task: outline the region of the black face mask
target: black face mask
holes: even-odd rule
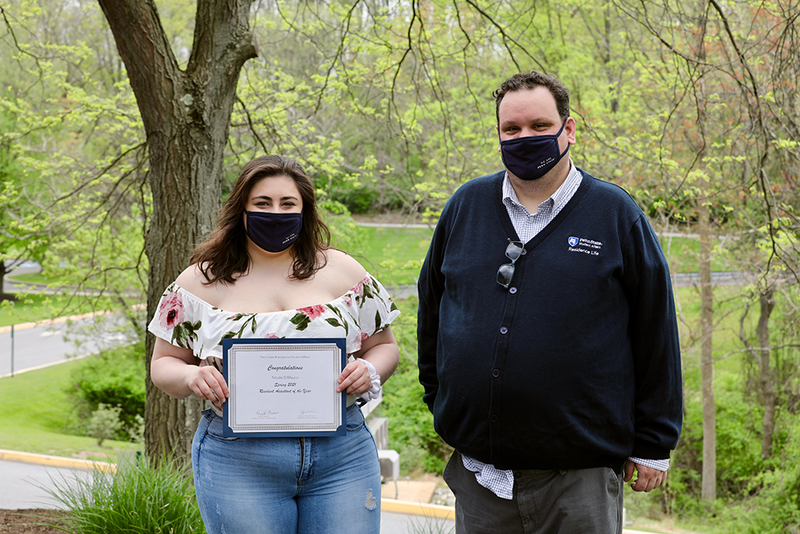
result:
[[[535,180],[540,178],[552,169],[569,151],[569,143],[563,153],[559,151],[558,138],[561,134],[565,126],[566,120],[556,135],[546,135],[522,137],[500,141],[501,153],[502,160],[506,168],[514,175],[523,180]]]
[[[269,252],[281,252],[287,249],[298,239],[302,226],[302,213],[273,213],[254,211],[246,211],[246,233],[259,248]]]

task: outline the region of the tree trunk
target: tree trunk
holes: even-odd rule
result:
[[[775,304],[774,299],[774,288],[770,287],[760,292],[760,314],[757,329],[757,336],[759,344],[758,350],[760,354],[759,371],[764,407],[762,447],[762,458],[766,459],[771,456],[775,422],[776,400],[776,395],[770,362],[770,351],[769,320]]]
[[[699,215],[700,254],[701,294],[701,371],[703,410],[703,457],[701,499],[714,501],[716,495],[716,420],[714,390],[713,331],[713,291],[711,279],[710,214],[705,198],[700,200],[698,209]]]
[[[7,273],[6,265],[5,264],[5,260],[0,260],[0,302],[7,298],[11,299],[11,295],[6,295],[4,291],[5,276]]]
[[[248,21],[251,0],[228,1],[198,0],[192,54],[185,71],[180,70],[163,29],[153,0],[98,0],[111,29],[130,81],[143,120],[149,153],[149,182],[153,198],[153,213],[145,241],[145,249],[150,265],[147,295],[148,317],[154,316],[161,293],[185,268],[195,244],[212,229],[215,215],[221,203],[222,163],[239,72],[245,61],[257,55]],[[147,335],[147,397],[145,409],[145,446],[147,455],[157,462],[169,456],[185,459],[190,456],[192,436],[203,405],[195,396],[182,401],[171,398],[156,388],[150,380],[150,360],[155,337]]]

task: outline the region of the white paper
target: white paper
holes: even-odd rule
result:
[[[226,362],[229,388],[231,393],[228,403],[228,424],[232,433],[253,432],[294,433],[336,430],[342,423],[342,394],[335,391],[337,380],[342,368],[342,350],[335,344],[310,342],[306,343],[236,344],[228,349]]]

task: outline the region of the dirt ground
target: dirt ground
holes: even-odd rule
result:
[[[66,512],[44,509],[32,509],[10,510],[0,509],[0,534],[63,534],[63,531],[47,525],[57,524],[59,518],[66,514]]]

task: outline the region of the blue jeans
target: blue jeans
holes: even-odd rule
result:
[[[230,438],[222,436],[222,419],[211,410],[204,411],[193,441],[192,456],[196,495],[208,534],[312,534],[378,533],[380,528],[381,478],[376,446],[359,407],[353,404],[347,410],[346,423],[347,431],[345,436],[294,438]]]

